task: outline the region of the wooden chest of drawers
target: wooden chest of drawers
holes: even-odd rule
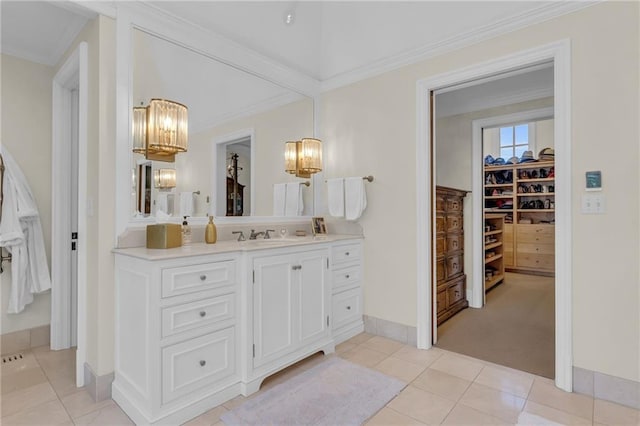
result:
[[[466,192],[461,190],[437,186],[436,191],[436,282],[437,290],[436,294],[437,316],[438,325],[469,305],[466,299],[466,277],[464,273],[464,252],[463,211],[463,202]]]

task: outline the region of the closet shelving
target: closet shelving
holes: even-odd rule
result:
[[[485,224],[484,235],[485,291],[500,283],[504,278],[504,266],[503,251],[504,247],[503,240],[504,236],[503,232],[504,228],[504,214],[486,214],[484,224]]]
[[[502,262],[508,270],[519,270],[553,275],[554,267],[555,180],[554,161],[535,161],[520,164],[490,165],[484,167],[484,209],[485,215],[497,213],[504,215],[504,221],[502,237],[503,246],[502,253],[504,258]]]

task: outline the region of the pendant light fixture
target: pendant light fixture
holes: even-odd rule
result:
[[[285,144],[285,171],[290,174],[295,174],[296,177],[308,178],[313,174],[322,171],[322,143],[319,139],[311,138],[304,138],[299,141],[287,141]]]
[[[148,159],[169,162],[174,162],[176,153],[187,151],[188,131],[188,110],[186,106],[172,101],[160,99],[152,99],[147,107],[133,107],[133,123],[132,128],[133,152],[142,154]]]
[[[161,189],[165,189],[174,188],[176,185],[176,169],[167,169],[161,168],[163,169],[155,169],[154,174],[155,187]]]

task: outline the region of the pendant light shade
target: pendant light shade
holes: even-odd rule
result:
[[[319,139],[311,138],[304,138],[299,141],[289,141],[285,143],[285,171],[290,174],[295,174],[297,177],[308,178],[313,174],[322,171],[322,143]]]
[[[147,159],[171,162],[175,161],[175,153],[187,152],[188,130],[188,110],[186,106],[172,101],[157,99],[152,99],[148,107],[137,107],[133,109],[133,152],[144,154]]]

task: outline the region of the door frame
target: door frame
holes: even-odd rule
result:
[[[566,391],[572,391],[572,281],[571,152],[571,51],[570,40],[567,39],[517,52],[498,58],[417,81],[416,177],[417,227],[417,327],[417,348],[431,348],[433,335],[431,328],[436,322],[436,313],[433,305],[435,298],[435,290],[432,286],[432,275],[435,259],[432,239],[434,226],[434,200],[435,181],[431,164],[435,145],[431,139],[431,107],[429,101],[431,92],[450,86],[550,61],[554,62],[554,134],[557,169],[556,174],[556,236],[555,249],[556,253],[555,318],[555,385]]]
[[[71,205],[69,190],[71,182],[71,141],[72,89],[78,89],[78,219],[77,262],[77,298],[78,302],[77,323],[76,386],[84,386],[84,366],[86,359],[86,293],[87,271],[87,216],[84,208],[87,204],[88,86],[88,44],[82,41],[61,67],[53,78],[52,109],[52,229],[51,251],[52,261],[51,324],[50,337],[52,350],[69,348],[71,343],[71,320],[70,316],[71,276],[70,263],[71,231],[69,222]]]
[[[478,238],[483,222],[483,194],[484,174],[482,166],[483,150],[483,137],[482,133],[485,128],[507,125],[516,122],[529,122],[554,117],[554,107],[547,107],[531,110],[474,120],[472,122],[472,228],[470,233],[472,242],[472,273],[470,279],[466,281],[471,283],[471,289],[467,288],[467,297],[469,301],[469,306],[475,308],[482,308],[485,303],[484,280],[484,255],[484,238]]]

